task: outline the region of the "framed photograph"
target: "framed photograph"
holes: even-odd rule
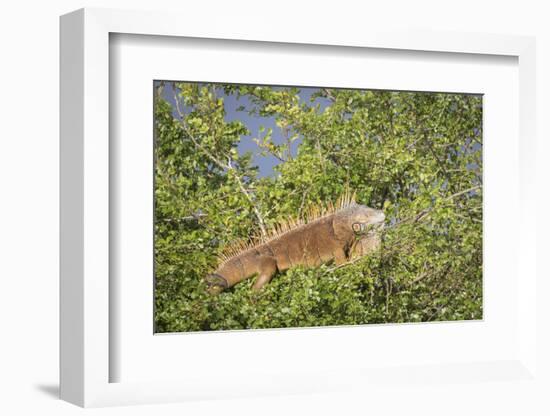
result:
[[[207,29],[194,22],[182,28],[179,15],[87,9],[61,17],[61,397],[82,407],[254,396],[364,390],[406,390],[413,382],[429,393],[438,384],[462,383],[464,389],[484,389],[488,398],[501,394],[502,382],[511,387],[536,385],[535,219],[526,213],[534,195],[534,39],[522,37],[474,34],[377,32],[327,34],[296,29],[281,33],[268,24],[243,36],[234,35],[229,24]]]
[[[184,82],[155,80],[155,168],[154,195],[155,217],[155,333],[219,330],[279,328],[482,319],[482,96],[476,94],[417,92]]]

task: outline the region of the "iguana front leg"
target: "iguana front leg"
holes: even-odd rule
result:
[[[333,251],[334,261],[337,266],[346,263],[348,260],[347,256],[344,249],[340,247],[339,247]]]
[[[255,282],[253,286],[253,291],[258,291],[271,280],[277,271],[277,265],[276,260],[272,257],[267,256],[263,256],[259,258],[259,268],[258,277]]]

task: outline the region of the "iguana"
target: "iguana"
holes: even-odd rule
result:
[[[333,261],[338,265],[376,250],[380,242],[380,231],[384,224],[385,215],[382,211],[355,203],[355,195],[346,190],[335,204],[330,203],[322,208],[312,207],[302,219],[290,219],[273,227],[266,237],[237,242],[230,246],[220,255],[217,270],[205,277],[209,292],[215,294],[253,276],[258,275],[253,287],[255,291],[259,290],[271,280],[275,274],[297,266],[315,267]]]

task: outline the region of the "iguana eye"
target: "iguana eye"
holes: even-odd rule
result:
[[[361,230],[362,228],[360,223],[354,223],[352,226],[353,231],[357,233],[361,232]]]

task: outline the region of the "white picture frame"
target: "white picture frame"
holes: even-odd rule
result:
[[[376,48],[460,54],[504,55],[517,58],[519,69],[519,104],[520,170],[518,200],[520,222],[517,246],[517,273],[521,272],[517,295],[518,339],[517,353],[505,360],[464,363],[418,364],[413,371],[429,391],[435,380],[452,383],[458,380],[487,390],[488,397],[500,394],[497,387],[489,388],[482,382],[489,373],[491,382],[506,381],[511,387],[524,388],[528,379],[531,389],[538,381],[536,355],[536,323],[535,216],[525,215],[534,203],[535,185],[535,42],[533,38],[504,35],[384,31],[369,29],[343,31],[329,35],[320,29],[307,31],[291,27],[283,32],[269,22],[242,35],[235,34],[230,22],[206,28],[199,20],[186,19],[186,26],[180,23],[184,17],[176,14],[96,9],[83,9],[61,17],[61,327],[60,352],[61,398],[81,406],[103,406],[273,394],[315,393],[348,389],[374,388],[379,383],[397,388],[410,378],[411,369],[372,368],[353,371],[346,368],[332,370],[321,375],[315,372],[294,374],[286,372],[257,380],[240,380],[234,388],[221,392],[215,389],[230,381],[232,376],[224,373],[214,385],[211,379],[193,377],[177,381],[111,382],[110,367],[117,358],[109,346],[110,303],[109,286],[110,267],[109,238],[110,217],[109,204],[110,173],[109,140],[109,36],[114,33],[310,45],[331,45],[335,47]]]

